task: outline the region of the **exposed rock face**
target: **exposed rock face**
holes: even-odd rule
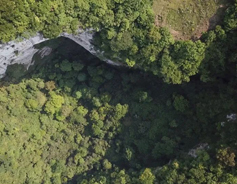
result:
[[[35,53],[38,52],[38,49],[34,48],[34,45],[42,42],[48,40],[42,37],[44,36],[38,34],[37,35],[28,39],[24,39],[24,40],[20,42],[14,41],[9,42],[5,44],[0,44],[0,78],[4,77],[8,65],[19,63],[17,64],[24,64],[27,68],[35,62],[33,61],[32,60],[32,59]]]
[[[104,61],[109,64],[117,66],[122,66],[122,64],[121,63],[110,60],[104,57],[103,58],[103,53],[99,52],[95,50],[93,44],[92,46],[91,42],[93,39],[93,30],[91,29],[89,29],[85,31],[83,30],[78,30],[78,34],[76,35],[66,33],[62,33],[61,36],[64,37],[68,38],[72,40],[83,47],[84,48],[92,54],[96,56],[103,61]]]
[[[201,143],[197,146],[195,147],[197,148],[194,148],[190,150],[189,149],[188,155],[190,155],[192,157],[196,158],[198,155],[198,151],[204,150],[209,148],[209,147],[208,143]]]
[[[49,39],[44,38],[43,35],[42,35],[38,33],[37,35],[24,40],[20,42],[14,41],[9,42],[5,44],[0,44],[0,78],[4,77],[8,65],[16,64],[21,64],[25,65],[27,69],[32,65],[34,64],[33,57],[37,52],[40,56],[42,58],[50,54],[52,50],[53,49],[47,46],[40,49],[35,48],[35,45],[45,41]],[[103,53],[98,53],[100,52],[95,51],[94,47],[91,43],[93,36],[93,30],[79,30],[77,35],[74,35],[66,33],[62,33],[60,36],[68,38],[79,44],[92,54],[96,56],[100,59],[108,63],[109,64],[119,66],[123,64],[116,62],[115,62],[103,57]]]

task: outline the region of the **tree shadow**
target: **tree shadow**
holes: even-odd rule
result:
[[[217,25],[221,25],[224,20],[224,16],[223,16],[226,10],[229,6],[228,3],[224,2],[222,3],[220,3],[219,7],[216,12],[209,20],[209,25],[208,30],[213,30],[216,26]]]

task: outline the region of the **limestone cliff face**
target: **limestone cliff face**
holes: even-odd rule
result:
[[[0,47],[0,77],[2,78],[5,74],[8,65],[9,65],[17,63],[20,64],[24,64],[27,68],[35,62],[33,61],[32,60],[32,59],[35,53],[39,51],[38,49],[34,48],[34,45],[42,42],[47,40],[42,35],[38,34],[37,35],[32,37],[28,39],[24,39],[24,40],[20,42],[14,41],[9,42],[5,44],[1,44]]]
[[[103,57],[103,53],[99,52],[94,49],[94,47],[91,42],[92,42],[93,38],[93,30],[91,29],[87,29],[89,30],[78,30],[78,34],[76,35],[66,33],[62,33],[60,36],[68,38],[72,40],[84,48],[92,54],[96,56],[103,61],[104,61],[109,64],[117,66],[121,66],[124,65],[118,62],[114,61],[113,61],[107,58]]]
[[[53,49],[47,46],[46,46],[40,49],[35,48],[35,45],[45,41],[49,39],[44,38],[43,35],[39,34],[19,42],[15,41],[12,41],[5,44],[0,44],[0,78],[4,77],[8,65],[16,64],[21,64],[25,65],[27,69],[32,65],[34,64],[33,56],[37,53],[39,54],[41,58],[42,58],[50,54],[52,50]],[[100,52],[95,51],[94,47],[91,43],[93,36],[93,30],[78,30],[78,34],[75,35],[66,33],[62,33],[60,36],[68,38],[72,40],[78,44],[83,47],[92,54],[96,56],[100,59],[108,63],[109,64],[119,66],[123,64],[116,62],[115,62],[103,57],[103,53],[98,53]]]

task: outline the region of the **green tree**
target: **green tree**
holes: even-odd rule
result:
[[[51,115],[53,115],[57,112],[59,111],[62,106],[64,102],[64,98],[61,96],[56,94],[56,93],[52,91],[50,92],[49,93],[50,97],[48,101],[46,102],[44,110],[46,110],[44,111]]]
[[[151,169],[147,168],[146,168],[141,175],[140,174],[139,180],[141,184],[153,184],[155,179],[155,177],[151,171]]]

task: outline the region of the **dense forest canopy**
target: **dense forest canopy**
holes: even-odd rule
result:
[[[166,27],[159,28],[154,25],[154,14],[151,0],[38,0],[26,0],[22,1],[10,0],[0,0],[0,41],[5,42],[21,37],[26,37],[38,32],[49,38],[56,38],[61,32],[75,33],[79,29],[91,28],[95,31],[94,42],[96,49],[103,51],[106,57],[125,63],[127,68],[114,68],[104,64],[81,48],[66,55],[62,49],[56,49],[54,56],[47,61],[37,63],[30,71],[23,73],[24,67],[17,65],[9,66],[6,76],[1,82],[0,95],[0,183],[12,183],[37,184],[41,183],[66,184],[112,184],[151,184],[155,183],[164,184],[200,184],[230,184],[237,183],[237,172],[235,163],[237,126],[236,83],[237,1],[230,1],[229,8],[226,10],[222,24],[203,34],[200,40],[175,40]],[[204,146],[191,154],[190,149]],[[70,43],[72,48],[76,48],[75,43]]]
[[[52,1],[46,0],[37,1],[33,0],[17,1],[13,0],[7,1],[4,0],[0,2],[1,21],[0,28],[0,40],[6,42],[20,36],[29,36],[37,31],[43,33],[45,37],[51,38],[56,37],[62,32],[75,33],[80,28],[93,28],[96,33],[94,43],[97,49],[104,51],[106,56],[110,58],[124,63],[130,67],[136,67],[141,68],[162,78],[168,83],[179,84],[190,81],[190,77],[200,73],[202,81],[213,80],[215,77],[206,70],[207,67],[216,68],[221,71],[222,65],[222,59],[227,52],[221,51],[217,48],[211,48],[219,41],[228,43],[233,41],[232,30],[236,28],[234,5],[229,8],[226,13],[223,27],[218,27],[215,33],[211,32],[207,38],[196,41],[175,41],[169,32],[167,28],[159,28],[155,26],[151,0],[142,0],[138,1],[132,0],[105,0],[95,1],[89,0],[85,1],[77,0],[56,0]],[[213,49],[217,49],[219,54],[220,61],[213,63],[209,59],[208,52]]]

